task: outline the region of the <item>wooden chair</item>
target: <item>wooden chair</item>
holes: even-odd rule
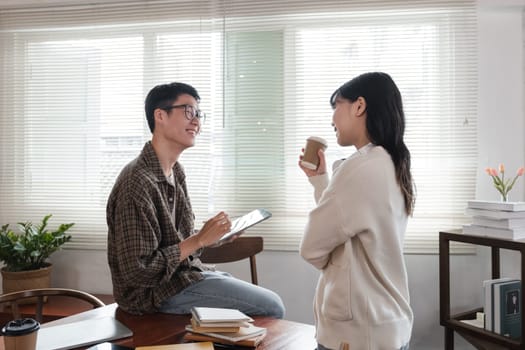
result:
[[[83,301],[95,308],[101,307],[106,305],[100,299],[86,292],[72,289],[58,288],[44,288],[40,289],[34,289],[14,292],[0,295],[0,306],[9,306],[13,319],[18,319],[22,317],[22,313],[20,311],[19,304],[27,304],[27,299],[31,297],[35,304],[29,309],[34,310],[34,317],[38,322],[42,323],[43,315],[43,307],[47,298],[58,297],[64,297],[75,298]],[[27,305],[24,305],[24,318],[27,311]]]
[[[233,262],[249,258],[250,263],[251,279],[252,283],[256,285],[258,284],[255,254],[256,255],[263,250],[263,238],[256,236],[242,236],[230,242],[217,247],[208,247],[204,249],[200,257],[202,262],[211,264]]]

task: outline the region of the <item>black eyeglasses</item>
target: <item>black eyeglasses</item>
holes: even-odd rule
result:
[[[191,121],[195,118],[199,120],[199,122],[204,123],[206,117],[205,113],[191,105],[185,104],[181,105],[175,105],[162,108],[160,108],[168,112],[172,109],[179,108],[184,108],[184,113],[186,118]]]

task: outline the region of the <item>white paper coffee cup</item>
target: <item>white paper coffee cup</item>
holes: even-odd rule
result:
[[[36,346],[38,330],[40,326],[39,322],[31,318],[27,318],[23,319],[19,319],[8,322],[2,329],[2,333],[4,340],[5,349],[7,350],[11,349],[22,350],[35,350]]]
[[[327,141],[320,137],[315,136],[311,136],[307,139],[302,160],[301,161],[301,165],[309,169],[313,170],[317,169],[319,165],[319,161],[318,150],[321,149],[325,150],[327,147]]]

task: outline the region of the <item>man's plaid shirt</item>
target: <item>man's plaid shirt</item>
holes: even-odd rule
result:
[[[187,192],[184,171],[178,161],[173,168],[175,185],[171,184],[165,176],[151,143],[147,142],[139,156],[125,167],[118,177],[109,197],[107,205],[108,242],[108,260],[112,277],[114,297],[120,307],[129,312],[135,314],[154,312],[163,301],[203,278],[199,271],[207,269],[195,255],[180,262],[179,243],[193,233],[194,225],[194,216]]]

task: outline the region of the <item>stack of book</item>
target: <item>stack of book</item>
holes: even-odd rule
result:
[[[483,290],[485,321],[485,329],[514,339],[521,338],[521,281],[517,279],[506,278],[483,280]]]
[[[463,233],[467,234],[500,238],[505,239],[520,239],[525,238],[525,202],[508,202],[488,201],[472,200],[468,202],[466,214],[472,217],[472,224],[463,226]]]
[[[266,334],[266,328],[256,326],[252,324],[253,319],[240,311],[236,309],[199,307],[192,307],[192,313],[191,324],[186,327],[187,332],[184,337],[185,340],[202,341],[210,341],[216,343],[251,347],[255,347],[262,341]]]

